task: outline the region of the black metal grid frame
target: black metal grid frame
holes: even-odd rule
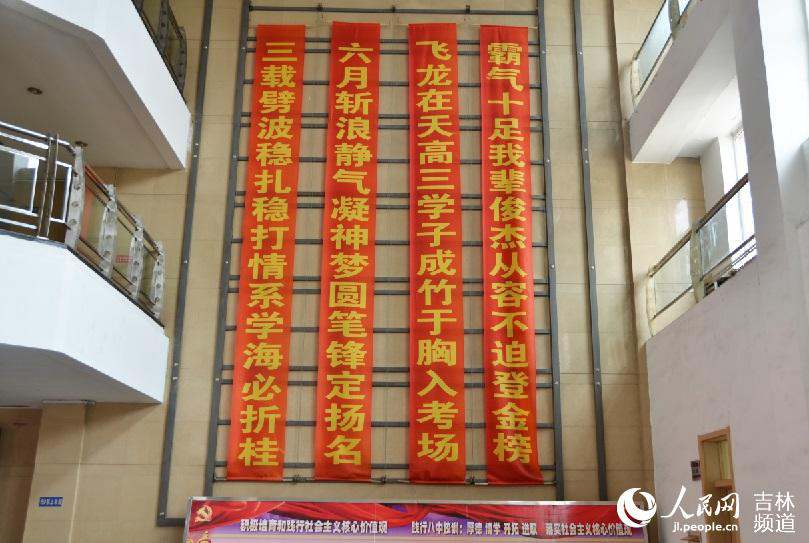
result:
[[[524,11],[494,10],[463,10],[380,8],[348,8],[255,6],[245,0],[242,4],[237,79],[234,104],[229,174],[221,272],[219,308],[204,490],[205,495],[213,494],[213,483],[226,481],[216,474],[216,468],[225,466],[225,462],[216,458],[218,428],[230,422],[220,418],[221,390],[231,382],[225,375],[232,367],[225,364],[225,334],[234,330],[234,326],[228,324],[228,295],[237,289],[230,284],[236,277],[231,272],[232,246],[242,241],[233,235],[236,209],[244,205],[237,200],[244,192],[237,190],[239,176],[238,165],[246,159],[239,151],[243,129],[249,127],[249,112],[242,112],[245,86],[253,82],[245,71],[247,64],[246,58],[254,49],[249,46],[254,39],[248,35],[251,11],[286,11],[348,13],[374,13],[466,15],[517,15],[535,18],[540,39],[529,44],[539,50],[530,52],[531,58],[539,58],[540,82],[531,87],[546,89],[547,73],[545,65],[544,22],[541,0],[537,4],[537,9]],[[539,375],[550,374],[550,381],[537,383],[537,388],[552,390],[554,408],[553,423],[538,423],[538,430],[551,430],[554,436],[554,463],[543,465],[542,470],[555,472],[554,479],[546,484],[556,486],[556,499],[563,499],[561,418],[560,414],[558,345],[555,331],[557,322],[556,313],[555,265],[552,253],[553,241],[552,208],[549,198],[539,194],[534,200],[544,201],[544,206],[536,206],[535,210],[546,213],[546,242],[536,242],[533,247],[548,248],[548,277],[537,282],[548,287],[537,296],[549,298],[550,329],[537,329],[537,335],[549,335],[551,346],[551,368],[538,370]],[[532,160],[532,165],[542,166],[546,196],[551,194],[551,186],[548,132],[539,126],[532,126],[532,131],[542,133],[543,159]],[[541,115],[531,117],[533,121],[547,122],[548,109],[547,92],[541,92]],[[408,381],[381,381],[375,379],[373,387],[408,387]],[[372,427],[406,427],[407,421],[372,421]],[[407,464],[374,463],[373,467],[380,470],[407,469]],[[375,373],[406,373],[405,366],[390,368],[375,368]],[[375,328],[375,333],[408,333],[408,328]],[[372,483],[408,483],[405,479],[378,477]],[[286,426],[312,426],[314,421],[289,419]],[[315,380],[290,380],[290,386],[314,386]],[[377,245],[408,245],[404,240],[377,240]],[[383,86],[407,87],[408,81],[382,81]],[[407,160],[381,157],[379,163],[407,164]],[[380,113],[380,119],[407,119],[407,115]],[[292,332],[317,332],[317,327],[293,326]],[[309,468],[311,463],[287,462],[285,468]],[[301,156],[301,162],[325,162],[325,157]],[[377,282],[405,282],[407,278],[380,277]],[[327,114],[320,112],[306,112],[303,118],[325,118]],[[406,40],[382,39],[382,45],[405,44]],[[296,244],[320,244],[320,239],[297,239]],[[313,371],[315,365],[293,365],[294,370]],[[382,54],[407,54],[403,49],[383,49]],[[472,475],[466,481],[471,484],[485,483],[485,479]],[[408,125],[384,125],[382,129],[407,130]],[[324,80],[305,80],[304,85],[328,85]],[[407,193],[391,193],[379,197],[407,198]],[[327,53],[327,48],[307,48],[307,53]],[[309,37],[308,43],[327,43],[329,39]],[[468,465],[467,471],[484,471],[486,466]],[[308,482],[309,478],[295,475],[285,480]],[[467,382],[466,388],[483,388],[482,382]],[[480,164],[480,159],[462,159],[462,164]],[[386,204],[392,209],[408,209],[406,204]],[[297,293],[315,294],[319,289],[298,289]],[[326,128],[325,124],[305,124],[303,128]],[[458,40],[461,45],[476,45],[477,40]],[[466,329],[466,334],[482,334],[482,329]],[[389,295],[407,294],[406,290],[383,292]],[[466,427],[481,428],[483,423],[468,423]],[[462,83],[461,87],[477,87],[480,83]],[[474,115],[462,115],[463,120],[480,119]],[[465,246],[480,246],[480,242],[466,241]],[[322,203],[315,202],[303,207],[322,207]],[[462,51],[461,55],[474,55],[477,51]],[[477,278],[465,278],[466,282],[480,282]],[[299,195],[322,196],[322,192]],[[473,368],[468,368],[468,374],[479,373]],[[480,127],[463,126],[466,131]],[[466,295],[477,295],[479,292],[468,291]],[[481,195],[466,195],[470,200]],[[317,277],[308,277],[309,281],[316,281]],[[475,210],[474,205],[464,209]]]

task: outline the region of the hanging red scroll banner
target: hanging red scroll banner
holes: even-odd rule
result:
[[[330,64],[329,113],[326,155],[320,314],[316,427],[314,459],[316,480],[369,480],[371,473],[371,406],[373,351],[373,309],[379,92],[380,25],[373,23],[336,23],[332,25]]]
[[[483,342],[485,390],[487,473],[488,482],[496,484],[536,484],[543,481],[539,467],[536,416],[534,294],[532,255],[532,211],[530,157],[530,96],[527,29],[523,27],[480,26],[481,121],[481,167],[484,319]]]
[[[243,225],[231,409],[231,423],[228,447],[227,478],[233,480],[282,480],[283,472],[291,323],[292,283],[298,177],[305,36],[305,26],[262,25],[257,27],[248,158]]]
[[[465,482],[464,337],[462,275],[460,151],[457,43],[455,24],[409,24],[410,198],[410,416],[409,478],[414,483],[461,483]]]

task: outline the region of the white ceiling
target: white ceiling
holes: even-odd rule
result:
[[[141,168],[180,168],[185,160],[185,148],[180,156],[159,129],[160,121],[141,99],[143,92],[139,94],[107,45],[98,35],[69,22],[59,20],[18,0],[0,0],[0,75],[0,120],[42,132],[55,132],[68,141],[80,140],[88,143],[86,154],[88,162],[93,165]],[[32,86],[41,89],[43,94],[34,96],[25,89]],[[140,28],[128,30],[147,33],[138,17]],[[159,56],[160,64],[156,69],[168,72]],[[120,0],[107,0],[116,3],[115,9],[121,9]],[[161,92],[173,92],[182,100],[176,88]],[[165,81],[165,74],[161,74],[154,81]]]

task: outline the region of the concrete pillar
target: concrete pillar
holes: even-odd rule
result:
[[[23,543],[71,543],[78,491],[78,483],[85,438],[86,405],[82,403],[75,404],[47,404],[43,406],[34,471],[29,499]],[[39,497],[61,497],[63,501],[61,507],[39,507]]]

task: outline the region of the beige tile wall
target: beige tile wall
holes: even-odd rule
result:
[[[643,467],[643,486],[654,489],[649,416],[649,397],[645,361],[644,345],[650,334],[646,308],[646,279],[649,268],[659,260],[704,212],[703,192],[700,165],[697,159],[680,158],[668,165],[656,164],[633,164],[626,153],[618,167],[623,167],[626,180],[624,197],[628,208],[628,246],[624,248],[629,253],[627,273],[631,282],[627,284],[631,298],[626,311],[628,325],[635,328],[636,344],[623,344],[621,348],[638,352],[638,366],[636,376],[639,394],[637,405],[639,412],[635,419],[642,429],[640,463]],[[613,0],[613,20],[615,39],[614,74],[620,74],[620,91],[625,98],[620,104],[629,105],[628,72],[633,56],[640,46],[662,3],[658,0]],[[626,120],[631,116],[632,110],[623,110],[615,125],[615,138],[628,143],[628,130]]]
[[[633,306],[634,243],[627,228],[633,221],[634,187],[646,186],[625,167],[616,65],[622,42],[616,50],[614,24],[618,28],[620,1],[592,0],[582,2],[593,200],[601,333],[609,497],[613,498],[627,486],[642,484],[649,472],[639,405],[644,377],[638,371]],[[214,343],[238,35],[239,0],[215,0],[192,242],[168,516],[183,516],[187,496],[202,493]],[[553,166],[563,433],[566,487],[568,499],[597,499],[592,377],[590,355],[584,216],[582,202],[575,59],[571,0],[546,0],[550,117],[551,157]],[[154,527],[165,407],[110,405],[87,408],[86,439],[79,476],[75,526],[76,541],[92,543],[109,540],[113,528],[125,527],[123,541],[178,541],[179,530]],[[108,170],[100,173],[119,187],[123,201],[143,217],[148,229],[167,244],[169,271],[166,331],[171,338],[187,172]],[[458,487],[348,484],[250,484],[216,483],[216,495],[348,498],[458,498]],[[398,16],[358,15],[339,19],[381,21],[384,37],[404,37],[408,22],[452,20],[458,22],[460,38],[477,38],[477,24],[493,22],[485,17]],[[189,75],[185,93],[192,110],[203,4],[196,0],[171,0],[175,11],[189,38]],[[551,499],[553,487],[462,487],[465,499]],[[404,462],[405,433],[398,429],[374,429],[374,461]],[[405,420],[405,389],[377,389],[374,398],[374,419]],[[253,22],[306,23],[311,34],[327,35],[331,17],[304,13],[263,15],[253,16]],[[377,297],[377,325],[404,326],[407,322],[405,297]],[[376,338],[377,363],[405,365],[406,335]],[[379,248],[378,275],[407,275],[407,248]],[[446,0],[441,7],[534,9],[534,0]],[[311,428],[288,429],[289,459],[311,461]],[[290,393],[289,418],[312,419],[313,391],[297,388]],[[407,181],[404,166],[380,166],[380,191],[403,191]],[[388,239],[406,239],[402,212],[380,212],[380,230]],[[405,157],[405,132],[382,132],[380,156]],[[296,296],[294,311],[298,323],[316,322],[317,296]],[[301,334],[293,338],[293,352],[301,363],[314,363],[314,336]],[[322,190],[322,165],[302,165],[300,190]],[[296,273],[318,268],[318,247],[298,248]],[[315,210],[301,212],[298,234],[316,237],[321,214]],[[383,62],[383,79],[403,79],[405,57],[386,56]],[[307,89],[306,111],[325,111],[325,88]],[[482,463],[482,431],[469,431],[469,462]],[[325,78],[326,55],[307,56],[307,77]],[[479,169],[470,165],[463,170],[465,192],[479,192]],[[385,89],[383,99],[406,112],[406,89]],[[468,391],[469,420],[482,420],[480,390]],[[464,225],[467,239],[478,239],[479,213],[465,212]],[[462,113],[478,112],[477,90],[462,91]],[[540,420],[551,421],[551,395],[545,390],[539,397]],[[303,148],[322,148],[324,131],[306,131]],[[542,463],[552,463],[552,433],[542,432]],[[470,327],[480,321],[479,300],[468,299],[466,313]],[[478,138],[463,132],[464,156],[477,157]],[[465,250],[464,266],[471,271],[480,267],[479,249]],[[479,338],[468,337],[468,364],[478,365]],[[549,366],[548,338],[538,339],[539,367]],[[471,81],[477,77],[474,58],[462,57],[461,68]],[[529,18],[497,18],[501,24],[534,24]],[[375,1],[334,0],[333,5],[375,5]],[[219,431],[219,458],[223,458],[228,428]],[[539,327],[548,325],[544,300],[538,307]],[[547,266],[543,252],[537,250],[537,277]],[[686,167],[670,169],[676,179],[694,174]],[[535,191],[543,190],[542,171],[534,168]],[[230,390],[224,389],[221,416],[227,416]],[[434,6],[432,2],[412,0],[395,3],[410,6]],[[544,230],[539,215],[535,224],[538,237]],[[537,80],[536,59],[532,59],[532,79]],[[539,113],[539,96],[536,92],[533,109]],[[233,346],[227,341],[226,363]]]

